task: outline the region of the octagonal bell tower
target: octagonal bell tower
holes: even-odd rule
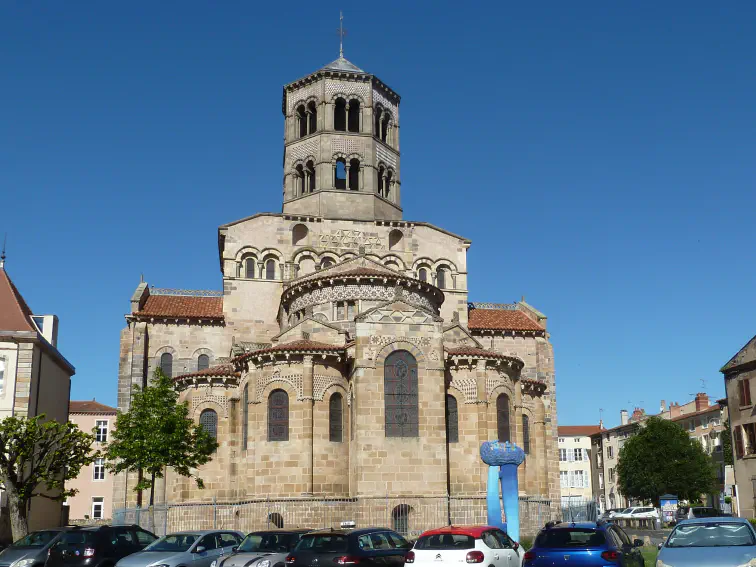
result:
[[[315,72],[284,87],[282,109],[285,119],[285,133],[283,187],[283,212],[289,214],[313,215],[329,218],[364,220],[398,220],[402,218],[399,138],[399,95],[378,79],[341,56],[336,60]]]

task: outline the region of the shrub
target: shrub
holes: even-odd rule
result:
[[[529,536],[525,536],[527,537],[521,537],[519,542],[521,547],[525,550],[527,551],[528,550],[532,547],[534,538]]]
[[[749,522],[756,528],[756,518],[749,518]]]

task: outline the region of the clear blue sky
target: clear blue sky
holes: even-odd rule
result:
[[[560,424],[598,422],[600,407],[609,426],[617,423],[620,408],[641,405],[654,412],[661,399],[685,401],[702,386],[714,397],[724,394],[720,368],[756,331],[754,235],[756,128],[756,4],[752,2],[550,2],[534,3],[385,2],[370,8],[328,2],[293,4],[253,2],[28,2],[0,3],[0,232],[8,232],[8,270],[35,312],[54,312],[60,316],[60,349],[77,368],[72,395],[115,404],[119,332],[141,273],[155,286],[220,289],[216,226],[261,211],[280,211],[282,138],[281,86],[337,58],[338,8],[345,8],[346,56],[402,94],[403,205],[406,219],[429,221],[473,240],[468,262],[471,300],[506,302],[525,297],[548,316],[555,351]]]

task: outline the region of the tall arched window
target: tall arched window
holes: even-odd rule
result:
[[[213,439],[217,439],[217,432],[218,418],[217,414],[214,410],[210,409],[206,409],[201,412],[200,417],[200,424],[203,428]]]
[[[316,178],[315,169],[314,165],[312,161],[308,161],[305,165],[306,187],[306,192],[311,193],[315,191],[316,187]]]
[[[295,172],[296,195],[299,196],[304,195],[305,191],[306,184],[304,166],[300,164],[295,167]]]
[[[329,442],[342,442],[343,438],[343,399],[341,393],[335,393],[330,397],[329,404]]]
[[[403,233],[397,229],[393,229],[389,234],[389,250],[397,250],[403,238]]]
[[[393,530],[403,535],[407,535],[409,531],[409,519],[412,508],[406,504],[401,504],[392,509],[392,526]]]
[[[334,169],[334,187],[337,189],[346,189],[347,185],[346,170],[346,163],[344,159],[337,159]]]
[[[386,172],[384,166],[379,166],[377,173],[378,181],[377,187],[378,189],[378,194],[383,197],[384,194],[385,174]]]
[[[388,143],[388,137],[390,117],[389,113],[385,113],[382,117],[381,123],[380,138],[384,143]]]
[[[204,370],[208,368],[209,368],[209,356],[206,354],[201,354],[198,356],[197,369],[199,371]]]
[[[427,282],[428,278],[428,272],[426,268],[423,267],[419,269],[418,274],[418,278],[420,281]]]
[[[392,171],[388,170],[386,174],[386,178],[385,183],[383,197],[389,200],[390,196],[392,181]]]
[[[297,118],[298,135],[300,138],[307,135],[307,118],[305,109],[304,105],[299,105],[296,112]]]
[[[403,350],[393,351],[385,360],[384,365],[385,433],[387,437],[417,437],[419,428],[418,401],[418,369],[416,360],[410,352]]]
[[[166,352],[161,355],[160,362],[160,367],[163,374],[168,377],[172,377],[172,361],[173,359],[172,354]]]
[[[317,108],[316,103],[313,101],[308,104],[307,108],[309,121],[308,130],[309,135],[317,131]]]
[[[245,278],[251,279],[255,277],[256,267],[256,258],[252,257],[248,257],[244,260],[245,272]]]
[[[439,266],[436,271],[436,286],[441,289],[445,289],[447,287],[446,276],[446,270],[444,266]]]
[[[276,268],[274,259],[267,259],[265,266],[266,280],[274,280],[276,275]]]
[[[447,439],[448,443],[455,443],[459,441],[458,426],[458,407],[456,398],[450,394],[446,394],[446,417]]]
[[[349,184],[349,189],[353,191],[359,191],[359,186],[360,164],[359,159],[350,159],[349,178],[348,180]]]
[[[289,438],[289,401],[287,392],[277,388],[270,393],[268,401],[268,441],[287,441]]]
[[[334,265],[334,261],[330,258],[323,258],[320,264],[320,268],[322,269],[326,269]]]
[[[353,132],[360,132],[360,113],[361,109],[359,100],[354,99],[349,102],[348,117],[348,131]]]
[[[242,447],[245,451],[248,447],[248,435],[249,409],[248,386],[246,383],[243,391],[242,402]]]
[[[375,137],[380,138],[381,125],[382,113],[382,108],[379,106],[375,108],[374,115],[374,130],[373,132]]]
[[[347,121],[346,101],[342,98],[338,98],[335,103],[334,114],[334,130],[339,131],[346,131]]]
[[[522,417],[523,441],[523,449],[525,454],[529,454],[530,450],[530,440],[529,421],[529,417],[523,414]]]
[[[500,394],[497,398],[496,404],[497,418],[497,428],[498,440],[502,442],[510,441],[510,402],[509,397],[505,394]]]

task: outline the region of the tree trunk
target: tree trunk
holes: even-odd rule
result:
[[[27,505],[19,499],[18,495],[14,489],[6,484],[6,490],[8,497],[9,510],[13,542],[28,534],[28,528]]]
[[[150,514],[150,524],[151,524],[150,528],[154,534],[155,528],[155,516],[154,503],[155,481],[155,473],[153,472],[151,477],[150,498],[149,504]]]

